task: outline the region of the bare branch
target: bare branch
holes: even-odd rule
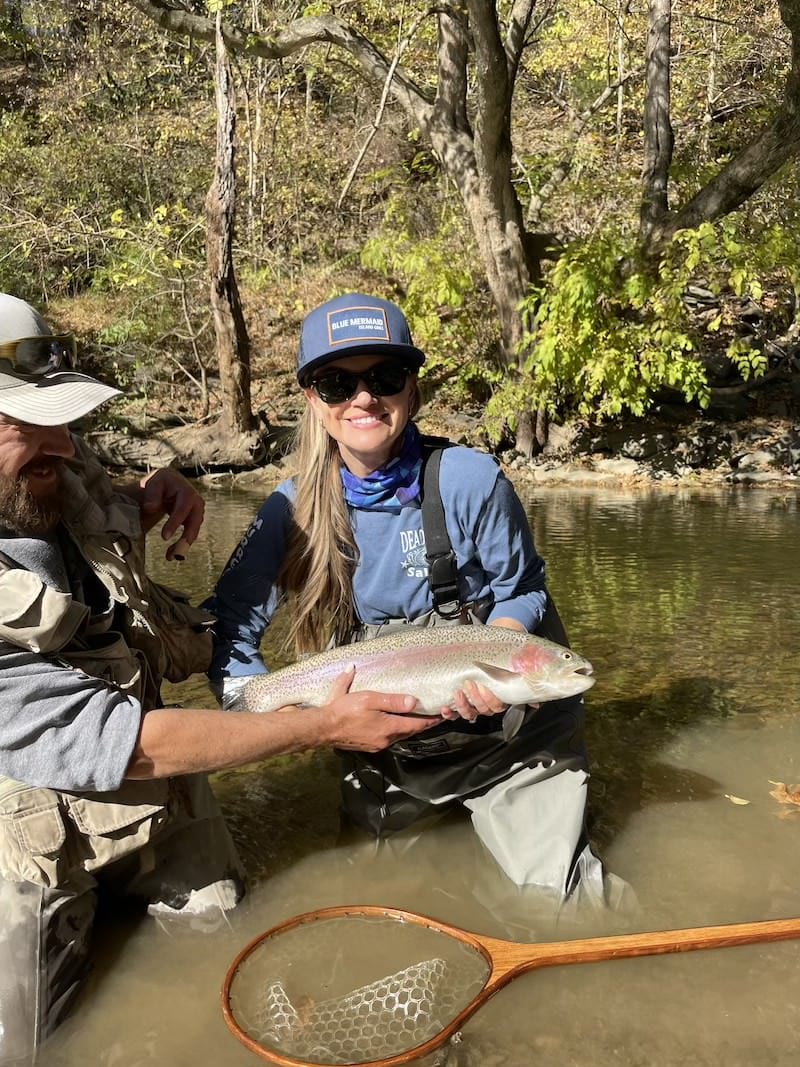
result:
[[[368,135],[351,167],[337,202],[337,208],[341,207],[359,167],[371,143],[379,129],[388,98],[391,82],[400,59],[422,23],[428,16],[428,12],[423,12],[413,23],[405,38],[399,43],[387,74],[376,115]]]
[[[386,57],[365,37],[352,27],[333,15],[301,17],[289,23],[277,33],[244,32],[226,22],[221,23],[222,38],[229,52],[273,59],[285,58],[313,44],[325,43],[341,47],[353,57],[370,80],[382,85],[386,80],[390,65]],[[211,41],[215,40],[215,20],[170,5],[164,0],[127,0],[136,8],[163,29],[176,34]],[[401,69],[396,69],[391,80],[391,93],[417,124],[428,126],[431,104],[416,84]]]

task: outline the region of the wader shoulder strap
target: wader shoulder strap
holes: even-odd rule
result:
[[[422,437],[423,463],[421,503],[423,529],[425,534],[426,552],[434,609],[442,618],[455,618],[461,613],[462,607],[459,590],[456,557],[447,531],[439,481],[440,464],[444,449],[453,445],[446,438]]]

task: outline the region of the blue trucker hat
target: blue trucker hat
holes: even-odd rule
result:
[[[393,357],[411,369],[418,369],[426,359],[424,353],[413,345],[407,320],[398,306],[387,300],[358,293],[349,293],[335,298],[312,310],[305,318],[302,325],[298,360],[297,377],[301,385],[306,384],[312,372],[326,363],[343,356],[371,354]]]

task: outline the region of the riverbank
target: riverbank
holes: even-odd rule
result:
[[[745,383],[720,378],[711,390],[707,410],[684,402],[677,392],[658,399],[650,414],[637,418],[627,414],[602,423],[576,418],[561,425],[551,422],[544,452],[530,459],[509,446],[514,436],[509,432],[505,447],[490,440],[486,430],[485,399],[455,389],[452,382],[434,372],[420,379],[423,404],[417,420],[422,431],[498,455],[503,467],[518,483],[616,486],[731,485],[797,488],[800,483],[800,371],[792,348],[792,364],[785,373]],[[272,485],[292,471],[286,455],[305,402],[296,380],[296,339],[301,323],[298,314],[283,322],[277,333],[271,320],[255,314],[249,324],[253,342],[251,399],[256,428],[247,434],[225,433],[220,427],[217,388],[212,382],[212,412],[202,417],[190,385],[177,376],[166,388],[120,399],[113,418],[86,436],[109,468],[141,471],[167,465],[217,484]]]
[[[663,419],[653,418],[626,422],[617,426],[593,428],[581,423],[551,427],[550,439],[542,454],[531,460],[513,453],[504,453],[501,458],[509,470],[538,484],[659,484],[740,485],[800,488],[800,422],[787,419],[753,419],[728,425],[699,417],[677,424]]]
[[[779,381],[750,392],[715,398],[707,412],[682,403],[658,404],[652,413],[638,419],[629,415],[599,424],[577,418],[563,424],[551,423],[545,450],[531,459],[488,440],[483,409],[477,402],[458,408],[446,389],[423,389],[424,403],[416,421],[423,432],[494,453],[517,483],[619,486],[730,485],[796,488],[800,486],[800,392]],[[146,415],[136,402],[121,402],[117,426],[87,432],[87,438],[109,468],[140,471],[169,465],[214,484],[273,485],[292,471],[287,455],[304,402],[295,378],[294,351],[273,350],[259,358],[253,381],[253,408],[257,415],[257,429],[250,435],[224,435],[212,419],[192,420],[187,397],[180,401],[181,390],[172,399],[151,397]]]
[[[678,422],[660,416],[600,427],[577,421],[562,426],[551,425],[549,442],[542,453],[530,460],[510,448],[497,456],[507,473],[517,484],[626,487],[687,486],[709,487],[740,486],[800,490],[800,421],[784,418],[754,418],[727,424],[703,418],[683,418]],[[444,436],[456,443],[487,449],[478,416],[422,410],[418,422],[423,432]],[[273,485],[291,472],[291,459],[279,455],[255,469],[234,473],[214,472],[200,477],[208,484],[232,483],[243,488]]]

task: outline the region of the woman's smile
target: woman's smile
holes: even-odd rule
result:
[[[368,429],[378,425],[382,425],[385,421],[385,417],[374,414],[363,414],[365,415],[349,416],[344,419],[355,427]]]

